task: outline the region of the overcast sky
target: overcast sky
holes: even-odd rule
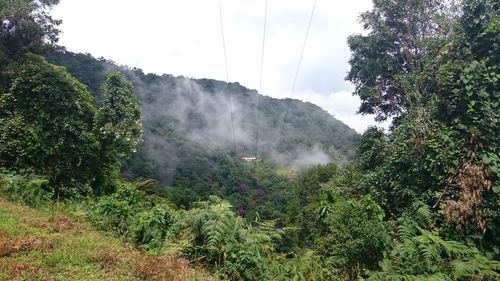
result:
[[[225,73],[219,14],[219,0],[62,0],[52,13],[55,17],[63,20],[60,43],[71,51],[89,53],[97,57],[103,57],[124,65],[141,68],[146,72],[225,80]],[[371,0],[354,0],[346,1],[318,0],[293,98],[311,102],[321,107],[359,132],[363,132],[369,125],[375,124],[372,116],[356,115],[360,99],[351,95],[353,86],[344,79],[349,68],[348,61],[350,54],[346,41],[348,35],[362,32],[358,19],[359,13],[371,9]],[[289,97],[314,0],[268,0],[268,17],[262,94],[280,98]],[[265,0],[221,0],[230,80],[252,89],[259,89],[259,84]]]

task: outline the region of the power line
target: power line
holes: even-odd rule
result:
[[[262,93],[263,75],[264,58],[265,52],[265,48],[266,34],[267,24],[268,2],[267,0],[265,2],[264,27],[262,43],[261,64],[260,75],[260,79],[258,96],[257,115],[257,121],[255,150],[255,158],[259,157],[258,156],[258,154],[259,130],[260,117],[261,95]]]
[[[225,65],[226,81],[226,93],[228,93],[229,97],[230,109],[231,129],[232,131],[234,148],[234,152],[236,152],[236,140],[234,126],[234,122],[233,101],[233,97],[231,93],[229,91],[229,75],[227,58],[226,45],[224,29],[222,12],[222,8],[221,1],[219,0],[218,5],[219,3],[219,10],[220,22],[222,39],[224,58]]]
[[[284,132],[287,118],[290,106],[291,99],[293,95],[295,89],[296,83],[300,69],[305,49],[310,29],[316,6],[317,0],[315,0],[313,4],[313,7],[310,16],[307,28],[305,37],[300,56],[298,65],[293,82],[290,97],[287,101],[287,103],[284,117],[277,144],[278,147],[281,142]]]

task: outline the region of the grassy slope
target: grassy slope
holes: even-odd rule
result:
[[[105,235],[95,230],[77,216],[69,217],[59,208],[50,208],[46,210],[40,210],[20,206],[0,199],[0,280],[207,280],[206,274],[201,271],[193,269],[187,260],[173,256],[149,256],[133,249],[119,240]]]

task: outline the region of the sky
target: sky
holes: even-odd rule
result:
[[[220,2],[225,38],[229,81],[239,83],[249,88],[259,90],[262,52],[262,41],[264,28],[265,0],[144,0],[140,1],[124,0],[61,0],[52,13],[55,18],[62,19],[60,44],[73,52],[89,53],[96,57],[103,57],[124,65],[141,68],[146,73],[181,75],[187,77],[226,80],[226,76],[219,9]],[[347,1],[317,0],[316,7],[294,93],[291,91],[314,0],[268,0],[268,12],[261,94],[279,98],[291,97],[316,104],[360,133],[369,126],[377,124],[372,116],[364,116],[356,114],[360,101],[358,97],[352,95],[353,85],[343,79],[349,69],[350,52],[347,44],[347,37],[352,34],[361,33],[362,29],[358,20],[359,14],[372,8],[371,0],[353,0]]]

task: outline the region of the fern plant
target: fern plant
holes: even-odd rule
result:
[[[144,250],[160,250],[171,226],[174,224],[177,219],[176,212],[166,205],[156,206],[152,209],[141,212],[134,216],[132,228],[132,238],[134,242],[140,245]]]
[[[52,197],[54,193],[53,189],[51,189],[47,179],[30,173],[17,173],[4,171],[0,170],[0,194],[9,200],[17,203],[32,206],[39,206],[48,202]]]
[[[269,280],[284,281],[292,280],[301,281],[308,281],[347,280],[349,279],[347,275],[341,273],[340,270],[336,269],[331,259],[310,250],[307,250],[302,253],[292,258],[279,254],[275,254],[270,261]]]
[[[396,242],[391,251],[385,253],[385,257],[381,264],[382,271],[371,274],[370,280],[498,280],[500,276],[500,262],[492,260],[483,255],[477,248],[452,240],[445,240],[438,235],[436,231],[427,230],[421,226],[429,219],[430,213],[425,205],[420,205],[415,211],[406,214],[398,220],[397,225]]]
[[[248,225],[245,220],[234,213],[231,204],[217,197],[211,196],[208,201],[197,202],[191,210],[185,212],[178,224],[174,227],[177,231],[176,240],[183,241],[187,239],[189,243],[184,245],[182,251],[188,255],[192,260],[201,261],[211,264],[216,272],[223,278],[231,280],[263,280],[267,271],[267,255],[274,250],[271,241],[271,236],[259,228]]]

